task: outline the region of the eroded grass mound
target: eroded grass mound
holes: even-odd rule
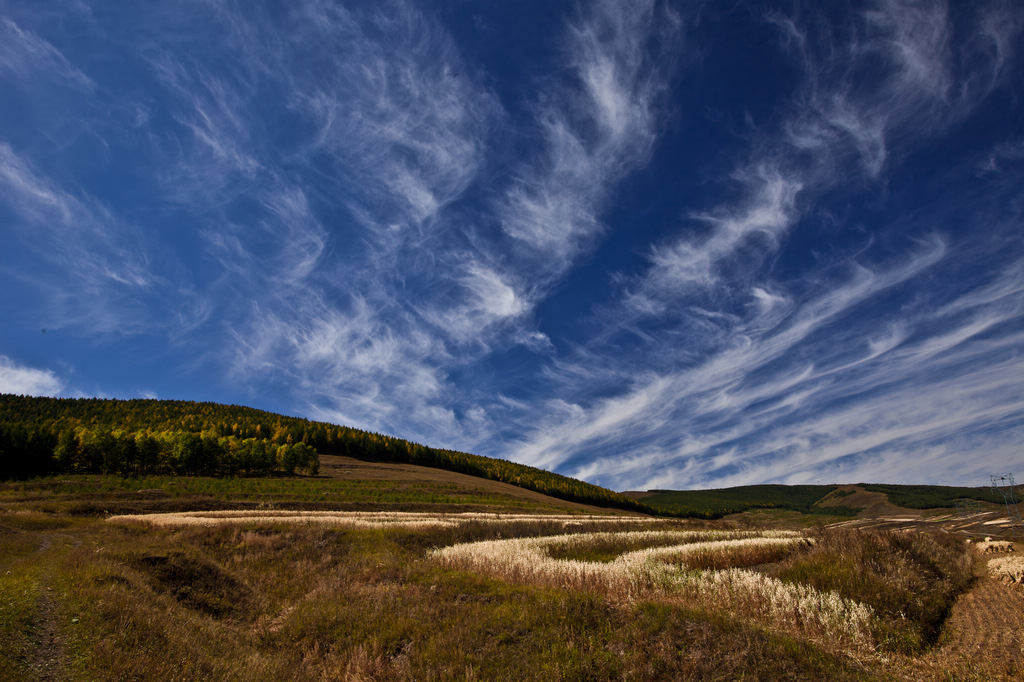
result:
[[[210,560],[192,556],[180,551],[174,551],[164,554],[129,555],[125,562],[146,576],[150,585],[156,592],[168,594],[184,605],[217,618],[232,615],[242,608],[249,596],[247,587],[231,574]]]

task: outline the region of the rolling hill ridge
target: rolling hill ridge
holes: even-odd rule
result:
[[[204,402],[153,400],[70,399],[0,395],[0,479],[25,478],[56,473],[102,473],[134,476],[152,474],[254,476],[303,472],[314,476],[319,470],[318,454],[348,456],[359,460],[413,464],[452,471],[510,484],[560,499],[596,506],[650,513],[655,510],[622,494],[572,478],[509,461],[423,445],[395,437],[328,423],[287,416],[246,407]]]

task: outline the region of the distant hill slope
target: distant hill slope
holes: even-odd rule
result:
[[[263,475],[301,471],[316,473],[320,465],[313,453],[348,456],[361,460],[418,464],[507,483],[557,498],[589,505],[651,513],[651,508],[614,491],[554,473],[508,461],[421,445],[402,439],[323,422],[295,418],[246,407],[203,402],[155,400],[57,399],[0,394],[0,479],[23,478],[54,473],[119,473],[127,475],[158,473],[221,475]]]
[[[607,511],[606,507],[587,505],[546,495],[518,486],[494,480],[448,470],[411,464],[390,462],[375,462],[334,455],[322,455],[319,480],[353,481],[360,485],[377,483],[386,484],[387,495],[408,489],[441,492],[457,502],[444,503],[462,505],[467,512],[475,505],[485,504],[476,498],[482,496],[507,500],[505,509],[493,509],[498,512],[512,512],[527,509],[598,512]],[[488,499],[485,503],[490,507],[501,507],[502,502]],[[411,511],[436,509],[438,505],[429,508],[412,505]],[[388,502],[385,508],[390,509],[396,506]],[[366,503],[359,508],[369,508]]]
[[[1004,501],[1003,495],[992,490],[990,486],[968,487],[959,487],[932,485],[860,484],[866,491],[884,493],[892,504],[907,509],[922,509],[953,508],[969,500],[993,503],[1002,505]]]
[[[826,513],[831,515],[850,516],[856,515],[857,510],[843,505],[835,500],[839,486],[835,485],[752,485],[720,489],[679,491],[671,490],[653,490],[646,493],[632,493],[645,504],[663,513],[675,515],[697,517],[712,519],[753,509],[777,508],[807,513]],[[826,506],[819,506],[826,501],[831,502]]]
[[[1001,504],[1003,497],[986,488],[883,484],[861,484],[857,486],[843,485],[753,485],[719,489],[682,491],[654,490],[643,493],[635,492],[626,494],[665,514],[714,518],[755,509],[787,509],[803,513],[854,516],[860,511],[859,497],[854,494],[856,489],[883,494],[894,507],[913,509],[953,508],[967,499]]]

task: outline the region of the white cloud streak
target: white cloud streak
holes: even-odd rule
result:
[[[540,262],[539,277],[556,278],[604,230],[599,217],[608,192],[623,176],[645,162],[657,136],[659,124],[657,109],[671,73],[665,73],[665,63],[671,63],[681,21],[677,15],[651,1],[625,4],[604,0],[588,5],[586,14],[570,28],[567,50],[574,83],[561,91],[567,94],[543,100],[537,107],[541,149],[536,161],[518,170],[516,183],[506,192],[497,210],[503,229],[532,260]]]
[[[786,366],[785,371],[773,370],[774,363],[782,361],[830,325],[853,314],[857,306],[923,272],[938,262],[945,251],[943,243],[937,241],[907,262],[880,274],[855,266],[842,285],[831,289],[768,326],[756,317],[732,329],[727,342],[690,369],[668,375],[655,375],[621,396],[600,400],[587,410],[577,406],[571,419],[554,417],[537,429],[539,435],[512,450],[516,458],[558,468],[595,440],[622,442],[638,441],[664,433],[665,423],[676,422],[678,427],[667,430],[670,440],[688,431],[681,426],[689,421],[697,432],[700,424],[717,428],[742,417],[755,404],[784,398],[783,412],[800,406],[793,399],[795,390],[813,386],[839,369],[831,367]],[[736,439],[738,435],[729,426],[717,436],[723,442]],[[835,358],[832,362],[849,371],[851,364],[847,358]],[[825,358],[836,352],[823,349]],[[708,448],[712,443],[705,441],[701,447]],[[877,356],[878,346],[869,351]]]
[[[252,272],[266,269],[270,258],[277,260],[265,281],[255,283],[266,295],[250,306],[233,350],[233,367],[238,378],[252,377],[257,369],[293,380],[310,399],[317,414],[378,430],[400,423],[451,435],[455,430],[445,391],[445,366],[453,361],[445,346],[476,341],[491,324],[518,316],[524,304],[504,276],[469,253],[443,217],[473,181],[485,160],[484,139],[500,109],[494,97],[475,83],[443,29],[411,3],[397,2],[360,12],[320,3],[307,3],[291,11],[280,55],[292,80],[283,86],[291,113],[310,129],[311,136],[300,138],[273,173],[281,187],[263,197],[266,233],[254,241],[242,228],[209,230],[208,238],[227,272],[236,258],[240,265],[232,276],[251,284]],[[326,181],[301,190],[285,180],[288,166],[296,162],[322,167]],[[345,224],[316,217],[325,205],[347,208]],[[260,29],[249,29],[239,35],[259,35]]]
[[[17,363],[7,356],[0,355],[0,393],[34,396],[57,396],[64,390],[64,382],[52,371],[33,368]]]
[[[50,43],[31,32],[23,29],[10,18],[0,18],[0,77],[14,78],[21,86],[35,87],[37,78],[51,78],[63,85],[83,91],[90,91],[96,86],[87,75],[70,63],[61,52]]]
[[[667,291],[669,298],[678,298],[679,292],[693,286],[705,288],[716,286],[725,272],[730,275],[755,271],[760,263],[750,261],[760,252],[770,252],[777,249],[781,239],[796,217],[796,200],[802,183],[783,177],[779,170],[763,167],[740,173],[739,179],[748,185],[751,195],[746,204],[738,209],[723,209],[709,214],[696,214],[692,217],[710,228],[709,236],[696,243],[686,240],[680,240],[664,248],[656,248],[651,255],[652,267],[642,293],[651,292],[651,298]],[[746,257],[738,264],[733,259],[741,250]],[[649,301],[642,305],[647,308],[653,305]]]
[[[50,302],[46,324],[55,328],[73,324],[82,324],[94,330],[132,332],[145,323],[137,314],[120,315],[123,305],[109,305],[114,298],[129,303],[138,294],[158,284],[160,280],[151,267],[146,241],[135,228],[122,222],[106,207],[88,195],[75,193],[47,177],[6,143],[0,140],[0,203],[12,210],[19,219],[8,224],[11,236],[29,249],[45,268],[29,275],[37,286],[49,292]],[[63,285],[57,286],[53,271],[59,272]]]
[[[817,172],[831,175],[842,170],[835,163],[853,152],[867,176],[876,177],[883,171],[892,141],[926,140],[967,116],[1005,77],[1004,67],[1014,38],[1021,30],[1021,15],[1000,2],[981,5],[964,20],[967,26],[954,27],[949,6],[944,0],[913,2],[905,0],[879,0],[868,4],[844,36],[836,26],[801,28],[796,18],[773,16],[805,69],[807,85],[796,102],[795,115],[786,125],[789,142],[796,149],[825,157]],[[965,41],[954,35],[956,28],[969,34]]]
[[[319,46],[329,46],[322,68],[306,92],[295,92],[298,103],[319,129],[311,152],[324,153],[335,159],[344,173],[360,177],[359,191],[348,198],[356,215],[366,216],[366,227],[384,236],[395,229],[429,229],[441,210],[459,197],[473,180],[484,159],[483,138],[501,109],[493,97],[475,84],[445,31],[408,2],[397,1],[360,16],[335,6],[308,4],[302,14],[305,21],[298,39]]]
[[[310,307],[291,300],[288,310],[261,310],[251,333],[265,341],[242,349],[246,367],[282,352],[311,379],[309,390],[331,398],[326,413],[382,429],[401,413],[406,435],[468,446],[492,421],[478,406],[457,419],[452,409],[465,395],[453,394],[447,373],[474,364],[502,345],[521,344],[547,354],[551,341],[530,326],[531,310],[600,230],[599,215],[608,191],[623,175],[644,162],[657,134],[656,105],[665,85],[659,62],[676,18],[648,3],[629,10],[607,1],[588,9],[567,31],[568,94],[540,100],[533,109],[541,148],[539,160],[516,168],[513,180],[496,201],[498,223],[511,240],[492,236],[487,225],[470,224],[454,207],[485,167],[487,137],[498,121],[509,122],[494,95],[480,87],[443,30],[409,3],[395,2],[390,13],[360,14],[314,3],[297,12],[303,42],[330,45],[315,86],[295,97],[295,107],[316,124],[316,138],[302,151],[309,159],[327,158],[341,178],[360,177],[360,183],[344,183],[342,198],[365,232],[366,263],[351,265],[347,278],[358,272],[362,281],[348,307],[326,302],[330,285],[322,280],[302,295],[316,294],[321,303]],[[412,295],[395,296],[396,286]]]

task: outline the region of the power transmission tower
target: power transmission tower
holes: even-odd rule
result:
[[[993,492],[998,491],[1003,495],[1010,521],[1011,533],[1016,538],[1016,528],[1020,527],[1024,528],[1024,523],[1017,505],[1017,501],[1014,494],[1015,482],[1012,473],[1002,476],[991,475],[991,481]]]

